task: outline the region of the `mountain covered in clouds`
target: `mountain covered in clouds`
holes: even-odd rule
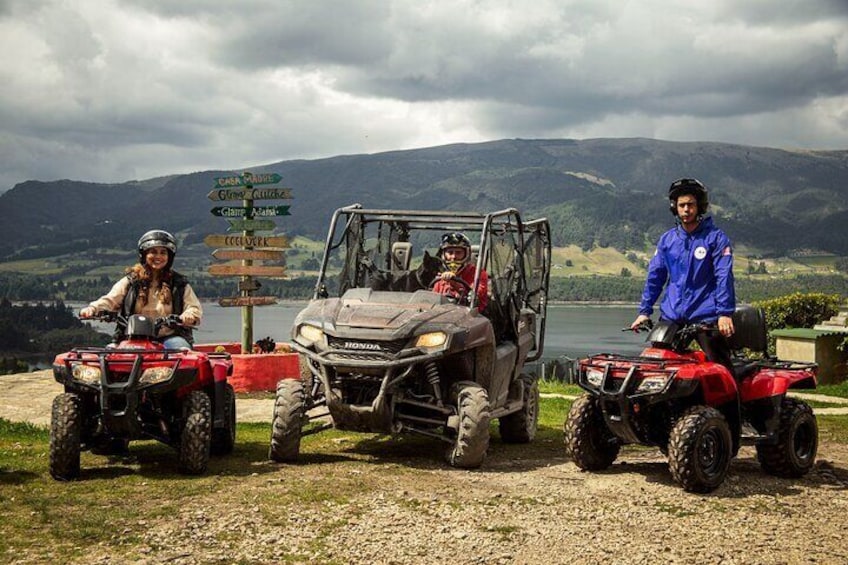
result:
[[[276,172],[284,177],[279,186],[292,188],[291,215],[277,219],[280,232],[323,239],[331,213],[336,208],[356,202],[371,208],[447,209],[489,211],[515,206],[527,217],[545,215],[552,220],[555,245],[612,246],[621,249],[649,249],[656,237],[672,224],[665,193],[671,181],[684,176],[699,178],[709,187],[713,213],[732,240],[768,254],[782,255],[802,249],[848,255],[848,151],[795,151],[706,142],[680,143],[645,139],[539,140],[506,140],[310,160],[291,160],[250,169],[254,172]],[[199,242],[209,233],[223,233],[226,223],[209,213],[213,205],[236,205],[240,202],[212,202],[207,198],[216,177],[233,175],[227,171],[207,171],[118,184],[99,184],[68,180],[21,183],[0,196],[0,260],[57,255],[82,249],[115,248],[132,249],[140,233],[157,226],[183,235],[184,245]]]

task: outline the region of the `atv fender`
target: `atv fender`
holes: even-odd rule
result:
[[[717,406],[729,403],[736,400],[738,392],[736,381],[727,368],[717,363],[705,362],[698,364],[683,365],[680,368],[676,379],[691,379],[700,382],[705,404],[709,406]]]

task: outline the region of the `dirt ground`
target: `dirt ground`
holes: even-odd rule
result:
[[[626,447],[612,469],[599,473],[583,473],[565,457],[560,441],[543,440],[543,445],[530,451],[503,447],[497,438],[483,469],[474,472],[447,468],[437,459],[397,444],[365,445],[352,433],[337,441],[350,443],[350,449],[331,456],[312,451],[306,443],[300,464],[279,466],[261,460],[236,484],[216,493],[214,506],[201,497],[175,515],[144,525],[144,533],[130,563],[364,563],[407,564],[427,563],[492,564],[592,563],[615,564],[698,563],[743,564],[848,563],[848,446],[822,435],[815,469],[799,480],[778,479],[761,473],[753,448],[743,447],[724,485],[710,495],[688,495],[672,482],[663,456],[655,450]],[[0,417],[46,423],[49,412],[50,399],[59,389],[48,373],[0,378]],[[239,420],[270,421],[270,400],[239,400]],[[291,489],[311,489],[318,483],[330,491],[307,506],[292,503]],[[106,550],[93,548],[85,563],[118,563]]]

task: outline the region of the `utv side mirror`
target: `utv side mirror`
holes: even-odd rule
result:
[[[329,294],[326,285],[322,283],[318,290],[317,297],[320,299],[324,299],[329,297]]]

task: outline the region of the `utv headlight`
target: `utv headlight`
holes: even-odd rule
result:
[[[303,340],[310,343],[320,342],[324,340],[324,331],[314,326],[305,324],[299,327],[298,336]]]
[[[447,335],[443,332],[432,332],[419,335],[415,343],[415,347],[433,348],[443,346],[447,340]]]
[[[604,371],[596,368],[587,368],[585,373],[586,375],[586,380],[589,385],[596,387],[600,387],[603,381]]]
[[[101,380],[101,371],[99,367],[82,364],[75,364],[72,368],[72,376],[74,380],[88,385],[100,384]]]
[[[636,390],[637,393],[651,393],[663,391],[668,381],[669,377],[668,375],[657,375],[655,376],[648,376],[644,377]]]
[[[153,367],[144,370],[138,382],[143,385],[149,385],[156,384],[167,381],[170,377],[172,373],[172,367],[162,366],[164,367]]]

